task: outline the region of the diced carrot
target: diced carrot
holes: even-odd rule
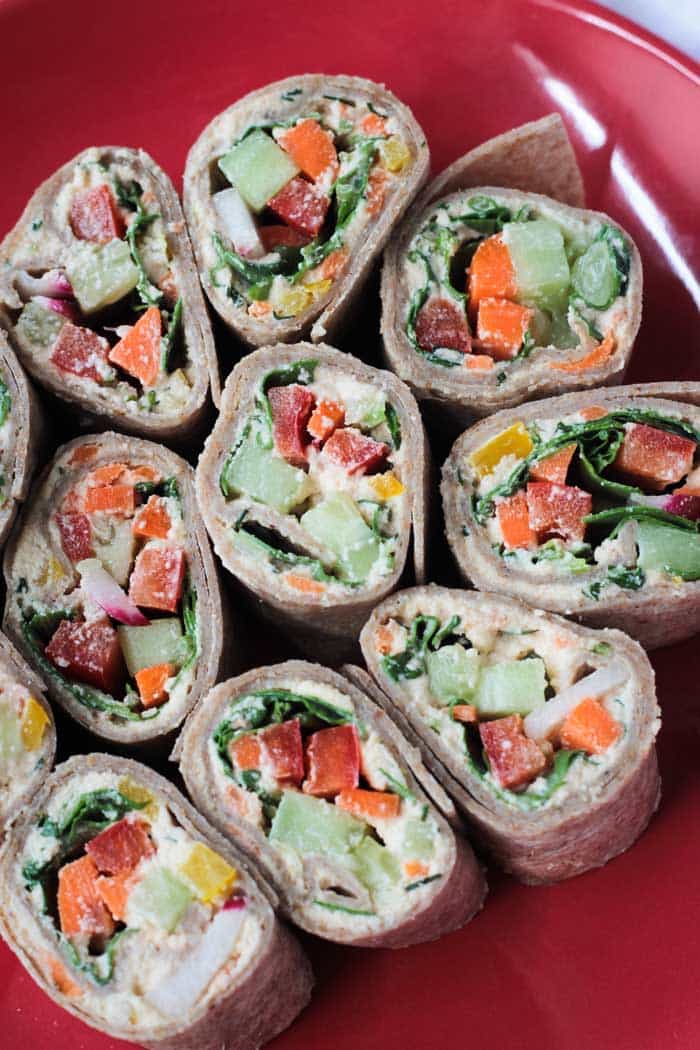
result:
[[[165,499],[156,495],[152,495],[144,506],[139,509],[132,523],[131,529],[134,535],[141,537],[166,539],[172,526]]]
[[[568,445],[551,455],[535,463],[530,467],[529,476],[531,480],[540,481],[547,481],[563,485],[565,484],[569,466],[577,447],[576,442]]]
[[[142,315],[128,333],[112,349],[109,354],[109,360],[139,380],[144,387],[151,387],[155,384],[160,370],[161,360],[161,340],[162,324],[160,312],[157,306],[151,306]]]
[[[387,175],[383,168],[375,167],[370,173],[366,191],[367,209],[369,216],[376,216],[380,211],[384,202],[386,190]]]
[[[471,370],[487,371],[495,368],[493,358],[489,355],[469,353],[465,355],[464,362],[466,367]]]
[[[117,481],[127,469],[127,465],[123,463],[111,463],[97,468],[88,475],[87,479],[88,485],[110,485]]]
[[[387,133],[385,120],[377,114],[371,112],[364,117],[360,124],[361,129],[367,136],[385,136]]]
[[[99,876],[96,880],[96,888],[113,919],[117,922],[124,921],[128,897],[136,881],[130,871],[119,875],[111,876]]]
[[[135,508],[135,498],[134,487],[127,485],[113,484],[111,485],[96,485],[88,488],[85,495],[84,508],[87,513],[104,512],[115,514],[131,515]]]
[[[345,415],[344,407],[337,402],[329,400],[321,400],[314,410],[308,422],[307,427],[308,432],[315,438],[322,441],[329,437],[336,428],[344,423]]]
[[[238,738],[229,745],[229,754],[234,764],[241,770],[259,769],[261,761],[261,749],[259,740],[257,736],[250,734],[246,734]]]
[[[158,483],[162,478],[162,474],[154,468],[143,464],[128,467],[126,477],[129,483],[134,485],[141,482],[147,482]]]
[[[348,256],[348,249],[344,247],[331,252],[325,259],[321,265],[319,275],[322,280],[329,279],[333,280],[340,274],[345,267]]]
[[[58,872],[58,892],[57,897],[60,927],[63,932],[69,939],[81,935],[110,937],[114,929],[114,923],[95,885],[98,873],[95,863],[87,854],[77,860],[63,866]]]
[[[452,707],[452,716],[453,720],[463,723],[476,723],[478,720],[477,708],[473,705],[465,704],[459,704]]]
[[[338,168],[338,158],[332,136],[322,128],[318,121],[308,118],[279,135],[278,141],[302,171],[315,181],[331,167],[334,176]]]
[[[512,496],[504,499],[497,504],[497,516],[504,544],[510,549],[519,548],[527,548],[535,544],[537,537],[530,524],[528,504],[526,494],[521,491]]]
[[[165,687],[165,683],[175,672],[174,666],[167,662],[141,669],[134,674],[142,704],[146,708],[160,705],[168,699],[168,693]]]
[[[406,861],[402,866],[407,877],[412,878],[420,878],[426,876],[429,871],[429,866],[419,861]]]
[[[379,653],[383,655],[390,653],[393,646],[393,630],[387,624],[383,624],[376,630],[376,646]]]
[[[61,960],[54,956],[49,956],[47,962],[47,968],[56,988],[63,994],[69,997],[80,997],[83,993],[81,987],[76,983],[70,975],[65,965]]]
[[[587,407],[580,410],[580,415],[584,421],[592,421],[603,417],[608,414],[608,411],[601,406],[592,405],[592,406]]]
[[[496,235],[483,240],[475,252],[468,270],[468,288],[470,312],[475,316],[481,300],[487,298],[495,298],[512,299],[517,292],[514,268],[509,251],[500,236]]]
[[[549,367],[558,370],[573,373],[594,368],[603,363],[611,356],[615,349],[615,339],[611,332],[601,342],[582,358],[572,361],[549,361]]]
[[[256,300],[249,304],[247,311],[250,316],[258,318],[269,315],[272,311],[272,306],[270,302],[261,300]]]
[[[492,298],[482,298],[478,304],[477,333],[482,349],[486,350],[497,360],[506,360],[514,358],[521,347],[534,313],[532,309],[504,299]]]
[[[572,750],[583,750],[590,754],[598,754],[607,750],[620,736],[621,728],[598,699],[588,697],[583,700],[566,718],[560,730],[559,737],[561,745]]]
[[[287,573],[284,578],[289,585],[300,592],[310,594],[322,594],[326,588],[324,584],[309,577],[292,573]]]
[[[344,789],[336,797],[336,806],[354,815],[370,822],[377,819],[391,819],[399,816],[401,801],[398,795],[391,793],[379,791],[373,791],[356,788],[357,789]]]
[[[80,464],[88,462],[95,458],[99,449],[97,445],[86,445],[79,445],[73,452],[70,458],[70,464]]]

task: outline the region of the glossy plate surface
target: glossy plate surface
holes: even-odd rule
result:
[[[34,187],[69,158],[92,143],[143,146],[180,183],[187,149],[211,117],[247,91],[279,78],[307,71],[348,72],[383,81],[414,109],[431,146],[434,172],[489,136],[559,108],[566,121],[583,167],[589,205],[608,212],[633,234],[642,254],[645,276],[644,316],[630,380],[700,379],[700,242],[697,225],[700,160],[700,78],[690,62],[655,39],[592,4],[531,0],[447,0],[429,5],[370,0],[321,7],[302,1],[254,6],[240,0],[96,5],[92,0],[49,5],[38,0],[5,0],[0,6],[0,38],[3,42],[3,193],[0,199],[0,233],[14,223]],[[492,871],[486,909],[470,926],[439,942],[397,952],[341,949],[305,938],[318,978],[312,1005],[274,1044],[275,1050],[394,1050],[463,1050],[467,1047],[523,1050],[695,1050],[700,1044],[700,893],[700,723],[698,639],[652,654],[665,721],[659,742],[663,787],[662,807],[638,845],[603,869],[553,887],[530,889]],[[0,1045],[57,1050],[117,1050],[128,1045],[93,1032],[55,1006],[41,993],[7,949],[0,944]],[[282,656],[270,635],[260,651],[270,663]]]

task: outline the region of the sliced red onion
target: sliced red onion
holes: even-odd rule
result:
[[[700,519],[700,495],[690,492],[679,490],[675,492],[659,495],[636,494],[634,500],[635,504],[657,508],[684,518],[695,521]]]
[[[121,623],[131,626],[147,626],[150,622],[132,601],[97,558],[90,558],[78,562],[76,567],[81,576],[81,584],[89,596],[111,617]]]
[[[14,279],[14,285],[18,292],[25,300],[35,296],[47,296],[60,299],[73,297],[73,289],[69,280],[63,271],[56,269],[45,272],[41,277],[36,277],[23,270],[18,272]]]
[[[222,910],[238,910],[243,909],[246,905],[246,900],[243,896],[237,895],[229,898],[224,904]]]
[[[51,310],[65,317],[71,321],[75,322],[79,319],[80,313],[77,303],[69,300],[52,298],[41,295],[33,296],[33,301],[38,303],[46,309]]]
[[[554,731],[558,729],[568,715],[586,698],[598,698],[611,690],[624,684],[629,679],[629,670],[621,661],[615,661],[595,671],[561,692],[526,716],[523,723],[524,730],[527,736],[540,741],[549,738]]]

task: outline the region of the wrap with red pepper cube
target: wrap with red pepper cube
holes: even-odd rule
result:
[[[236,634],[226,630],[227,611],[222,601],[216,567],[195,501],[193,469],[175,453],[145,440],[109,433],[84,437],[63,446],[37,482],[5,553],[4,569],[7,591],[3,628],[46,682],[50,697],[95,735],[124,744],[152,744],[168,738],[198,699],[235,660]]]
[[[109,1036],[156,1050],[255,1050],[289,1025],[309,1000],[312,983],[310,965],[295,939],[275,917],[276,895],[260,875],[244,859],[235,843],[220,836],[168,781],[140,763],[101,753],[71,758],[52,773],[11,830],[0,863],[0,925],[5,940],[42,990],[72,1015]]]
[[[0,326],[0,545],[4,544],[20,505],[26,497],[35,467],[44,429],[40,407],[35,393],[9,344],[4,330]]]
[[[314,663],[295,660],[254,670],[216,686],[189,716],[174,752],[194,803],[223,834],[239,843],[277,889],[284,913],[302,928],[335,942],[375,947],[400,947],[436,938],[465,924],[481,907],[487,890],[483,875],[466,840],[456,835],[447,821],[459,823],[452,804],[390,720],[374,702],[375,688],[366,672],[349,666],[342,675]]]
[[[231,329],[250,347],[292,341],[310,335],[314,342],[334,337],[358,303],[364,282],[393,229],[428,176],[429,154],[425,136],[408,108],[383,86],[358,77],[307,74],[271,84],[242,98],[212,120],[189,151],[184,179],[184,206],[202,283],[213,307]]]
[[[87,417],[142,436],[184,444],[199,432],[209,408],[208,392],[218,404],[219,384],[216,351],[179,200],[170,179],[144,151],[118,147],[92,147],[68,162],[37,189],[16,226],[0,245],[0,322],[7,330],[12,347],[32,377],[55,396],[80,409]]]
[[[553,611],[571,615],[592,626],[615,626],[627,632],[649,649],[689,638],[700,629],[700,394],[698,384],[681,382],[623,387],[570,394],[502,411],[468,429],[455,443],[443,467],[442,492],[447,538],[461,575],[481,589],[513,595]]]
[[[474,842],[499,864],[528,884],[559,881],[601,865],[633,845],[657,808],[660,790],[655,741],[660,724],[652,669],[643,648],[620,631],[585,628],[511,598],[431,585],[401,591],[378,605],[361,634],[362,656],[381,691],[380,702],[409,740],[421,749],[423,760],[464,816]]]
[[[259,349],[245,358],[232,371],[223,394],[220,415],[200,457],[196,472],[199,507],[218,556],[249,593],[262,601],[261,611],[313,655],[349,652],[372,606],[398,585],[412,554],[413,574],[418,581],[425,579],[425,553],[428,453],[418,408],[410,392],[393,374],[373,368],[328,346],[303,343]]]

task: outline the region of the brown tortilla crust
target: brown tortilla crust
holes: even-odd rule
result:
[[[8,342],[4,330],[0,326],[0,377],[7,388],[11,399],[12,436],[10,444],[3,449],[3,457],[7,465],[3,491],[5,498],[0,508],[0,547],[5,543],[20,506],[26,497],[36,465],[44,434],[44,427],[41,409],[36,395]]]

